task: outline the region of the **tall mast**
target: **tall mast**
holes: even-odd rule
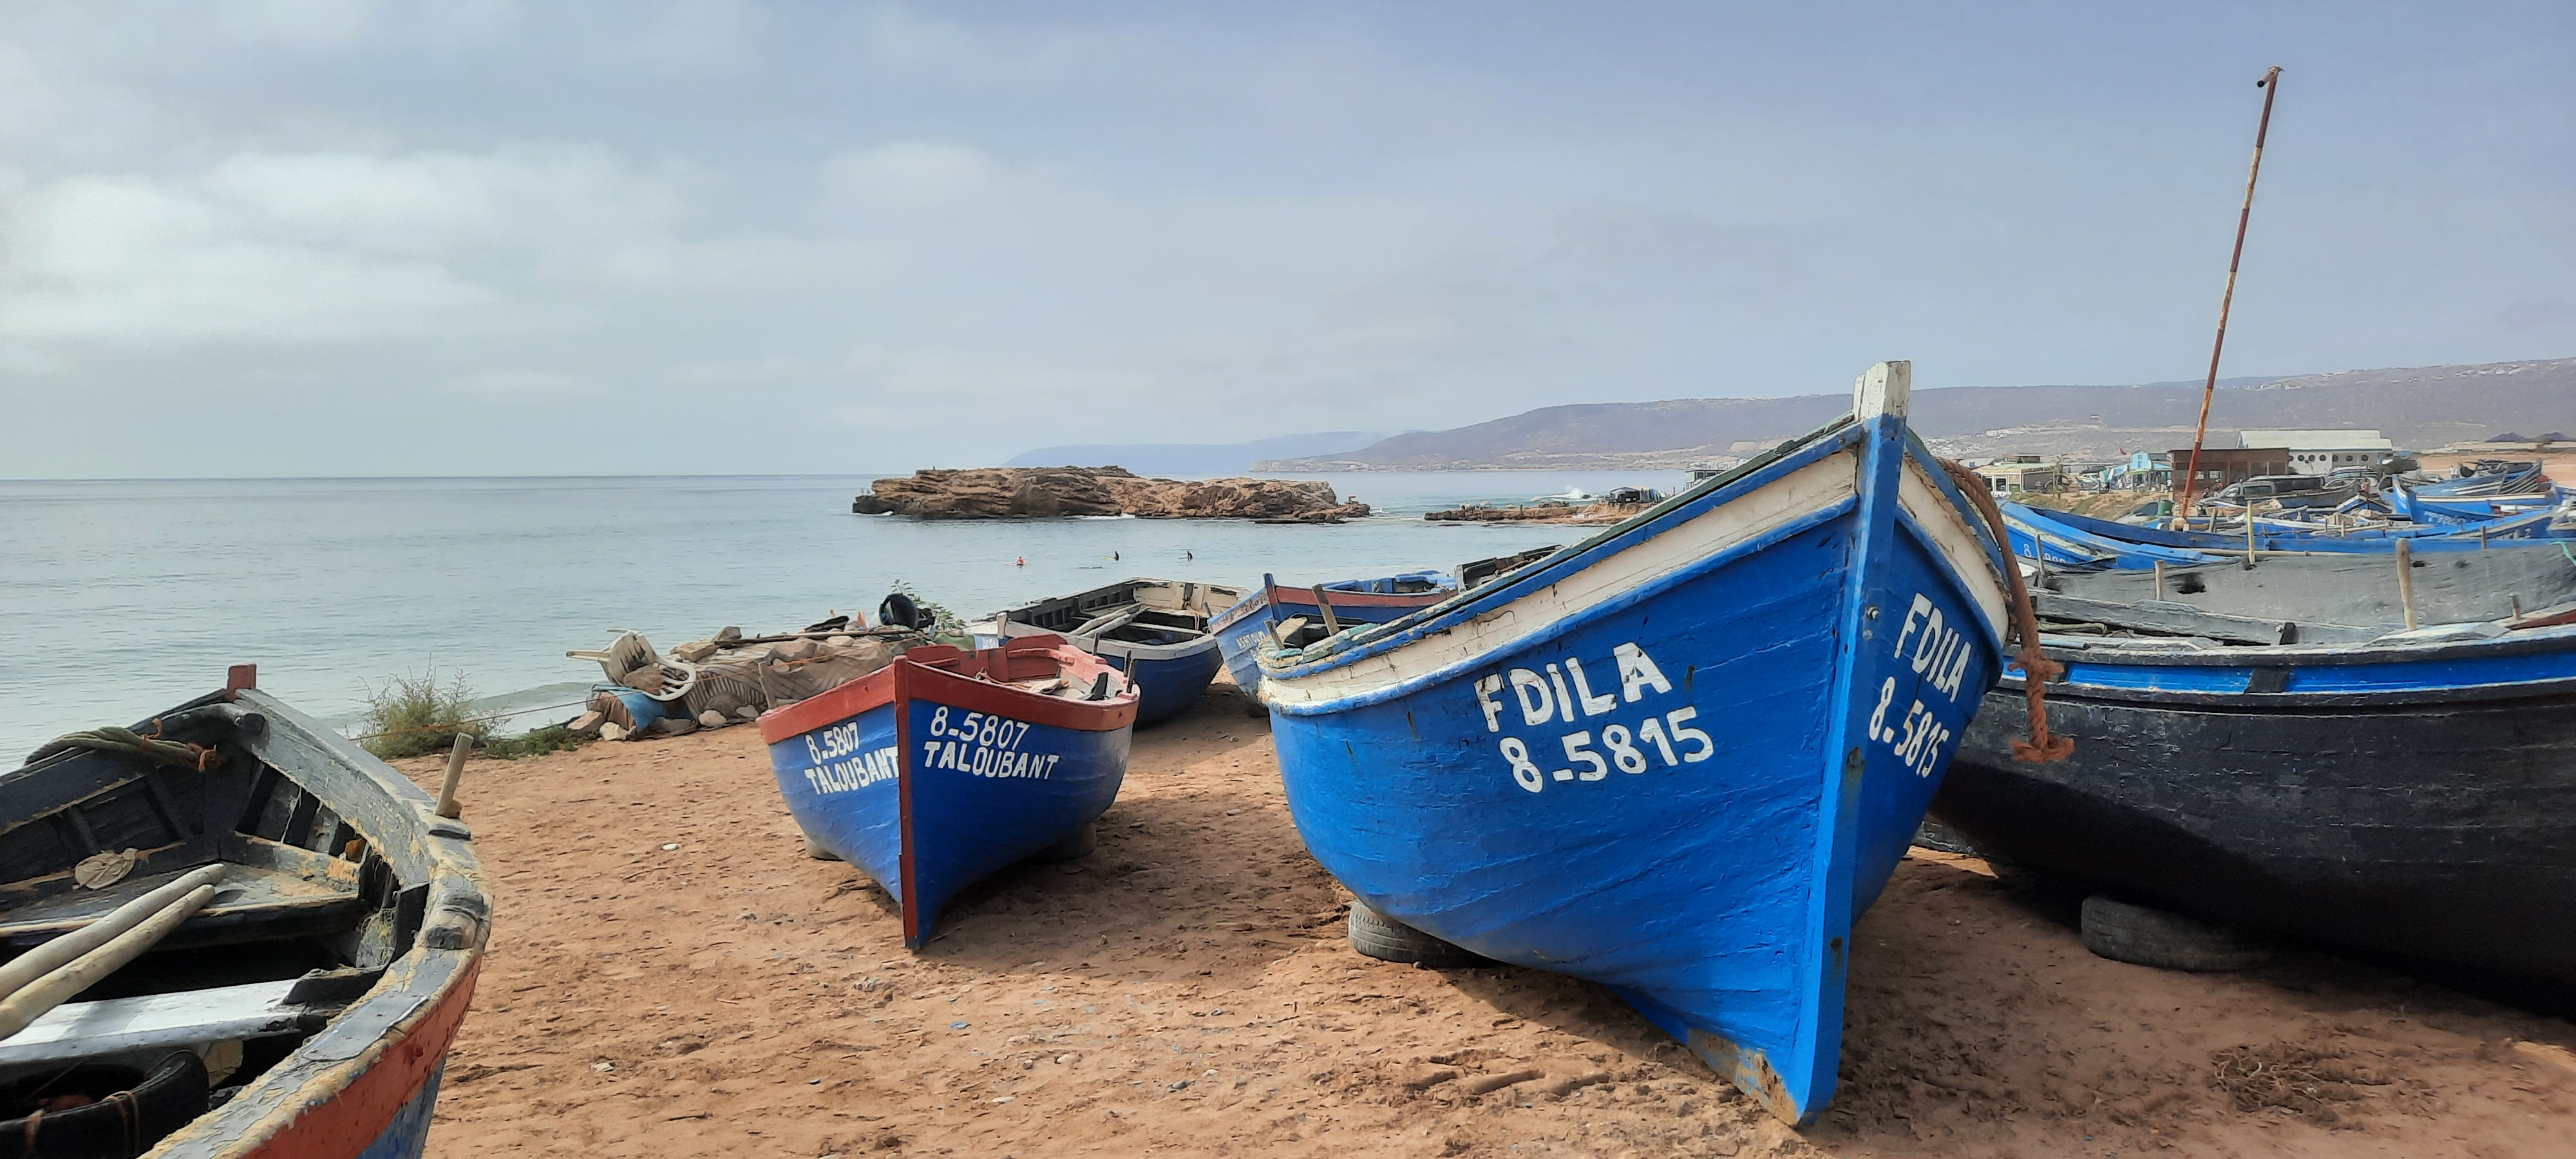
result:
[[[2179,493],[2176,511],[2177,526],[2187,524],[2214,390],[2254,195],[2281,69],[2274,65],[2257,84],[2265,93],[2250,170],[2226,282],[2210,363],[2189,463]]]

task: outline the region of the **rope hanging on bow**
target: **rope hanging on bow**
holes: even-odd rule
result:
[[[2024,670],[2029,722],[2029,739],[2015,739],[2010,744],[2015,760],[2027,763],[2042,763],[2064,759],[2074,751],[2072,738],[2051,735],[2047,720],[2044,683],[2062,675],[2063,667],[2043,654],[2034,611],[2005,520],[1982,477],[1953,460],[1936,459],[1984,518],[2002,551],[2010,599],[2011,628],[2021,644],[2017,659]]]
[[[190,768],[203,771],[221,764],[223,755],[213,747],[161,739],[160,734],[161,721],[156,717],[151,734],[139,734],[128,728],[108,726],[66,734],[47,743],[31,754],[24,763],[31,764],[62,752],[79,749],[134,755],[162,764]]]

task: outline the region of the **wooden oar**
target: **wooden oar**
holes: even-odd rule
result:
[[[130,929],[198,887],[219,883],[226,875],[227,865],[219,863],[199,868],[145,894],[77,930],[48,941],[0,967],[0,1001],[8,998],[31,982],[94,949]]]
[[[212,899],[220,886],[210,883],[202,884],[63,967],[24,985],[0,1004],[0,1041],[14,1035],[48,1012],[102,980],[154,946]]]
[[[1124,626],[1143,614],[1146,609],[1140,604],[1132,604],[1089,619],[1066,634],[1070,637],[1089,637],[1103,635]]]

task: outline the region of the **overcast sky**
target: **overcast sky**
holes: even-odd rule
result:
[[[0,5],[0,476],[832,472],[994,463],[1031,446],[1068,442],[1232,441],[1305,430],[1448,427],[1562,402],[1838,391],[1874,359],[1913,358],[1918,387],[2194,379],[2204,363],[2267,64],[2287,68],[2230,337],[2230,376],[2572,355],[2576,341],[2576,5],[1513,5],[1210,5],[311,2]]]

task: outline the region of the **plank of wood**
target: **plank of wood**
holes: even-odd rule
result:
[[[129,1051],[297,1033],[303,1008],[285,1003],[296,982],[291,979],[209,989],[67,1004],[54,1008],[0,1044],[0,1068],[50,1064]]]
[[[2156,601],[2122,604],[2045,592],[2033,592],[2034,610],[2041,618],[2085,622],[2175,636],[2198,636],[2240,644],[2277,645],[2295,640],[2295,629],[2290,622],[2212,613],[2175,603]]]

